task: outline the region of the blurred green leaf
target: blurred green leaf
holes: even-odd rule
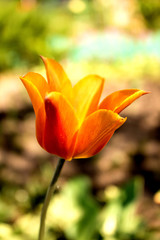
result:
[[[99,224],[98,223],[98,215],[100,208],[98,204],[91,194],[91,188],[89,179],[86,177],[79,177],[68,182],[64,187],[56,200],[52,202],[51,207],[53,213],[52,217],[55,223],[56,218],[56,221],[62,223],[60,226],[66,234],[67,238],[71,239],[82,240],[84,239],[91,240],[98,231]],[[49,221],[52,221],[51,217]],[[62,204],[65,203],[65,205]]]
[[[145,235],[145,240],[147,235],[145,231],[145,226],[143,223],[142,218],[136,214],[137,202],[138,198],[140,195],[142,191],[143,187],[143,182],[141,178],[136,178],[131,180],[121,189],[119,189],[119,194],[113,195],[115,197],[111,198],[108,198],[107,203],[103,211],[101,216],[103,220],[102,223],[102,234],[105,236],[112,236],[116,238],[117,239],[137,239],[135,240],[142,239]],[[115,192],[115,190],[112,186],[112,189],[108,188],[108,191],[114,190]],[[107,189],[106,191],[106,196],[111,196],[111,193],[107,195]]]

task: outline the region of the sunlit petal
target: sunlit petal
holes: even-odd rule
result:
[[[50,91],[55,91],[60,92],[66,96],[70,101],[72,101],[73,95],[73,91],[71,83],[63,69],[61,65],[57,62],[55,60],[43,57],[42,58],[42,59],[44,63],[46,68],[46,72],[49,86],[50,87]]]
[[[37,88],[40,93],[43,99],[44,98],[45,98],[46,93],[49,91],[47,82],[46,82],[45,78],[41,75],[37,73],[31,72],[28,73],[22,77],[21,78],[22,81],[26,81],[25,80],[29,81]]]
[[[46,81],[45,80],[42,76],[36,73],[29,73],[24,76],[25,77],[20,77],[21,80],[27,90],[28,93],[32,102],[32,103],[35,113],[36,114],[43,103],[45,95],[47,91],[48,90]]]
[[[104,99],[101,103],[99,107],[99,109],[104,109],[111,110],[117,113],[119,113],[128,106],[134,101],[141,96],[145,94],[150,93],[148,92],[136,89],[125,89],[127,90],[123,90],[117,91],[111,94]]]
[[[79,125],[78,120],[73,108],[67,99],[60,93],[56,92],[52,92],[46,97],[45,101],[46,119],[46,123],[44,137],[44,146],[47,151],[53,154],[55,154],[59,156],[68,160],[70,160],[72,156],[73,151],[75,142],[74,140],[75,140],[76,135],[75,135]]]
[[[75,85],[73,89],[74,91],[74,104],[76,111],[77,109],[77,114],[80,120],[80,122],[82,122],[86,116],[97,110],[97,106],[102,92],[104,81],[104,79],[96,75],[90,75],[82,79]]]
[[[125,119],[121,117],[117,114],[107,110],[98,110],[92,114],[88,116],[88,117],[83,123],[81,127],[78,132],[76,145],[74,155],[75,158],[87,158],[92,156],[99,152],[105,145],[109,140],[113,134],[115,130],[121,126],[126,120],[126,117]]]

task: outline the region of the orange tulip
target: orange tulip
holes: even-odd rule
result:
[[[90,75],[80,80],[76,85],[72,87],[71,83],[60,64],[54,60],[42,57],[45,65],[47,77],[47,82],[40,74],[31,72],[20,78],[27,90],[33,105],[36,117],[36,134],[39,144],[48,152],[56,155],[67,160],[70,160],[74,158],[87,158],[92,156],[99,152],[106,144],[110,139],[117,128],[118,129],[126,120],[126,118],[121,118],[118,114],[135,100],[148,92],[136,89],[128,89],[115,92],[108,96],[98,105],[102,91],[104,82],[104,79],[96,75]]]

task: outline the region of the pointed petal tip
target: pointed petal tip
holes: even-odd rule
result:
[[[23,74],[25,75],[19,77],[22,82],[27,81],[25,80],[29,80],[25,78],[27,74]]]
[[[101,82],[102,86],[103,87],[105,79],[105,78],[100,76],[100,75],[95,74],[92,74],[88,76],[92,76],[97,79],[101,81],[102,83]]]
[[[133,102],[140,97],[146,94],[150,93],[150,91],[146,91],[138,89],[123,89],[125,90],[120,90],[112,93],[105,98],[103,100],[100,104],[99,108],[102,109],[106,109],[111,110],[117,113],[119,113]]]
[[[45,57],[41,55],[40,54],[40,58],[43,60],[47,59],[45,58],[47,57]]]
[[[127,117],[123,118],[120,119],[122,120],[120,120],[122,124],[126,122],[127,121]]]
[[[19,78],[21,81],[24,86],[25,84],[25,80],[26,82],[25,76],[24,74],[24,76],[20,76]]]
[[[143,91],[145,95],[146,94],[150,94],[152,92],[150,91]]]
[[[50,59],[44,56],[40,55],[40,57],[45,65],[46,63],[47,65],[47,60],[48,60]]]
[[[118,113],[114,113],[116,114],[115,117],[116,115],[115,119],[119,121],[117,122],[120,123],[116,125],[119,125],[119,127],[125,123],[127,119],[127,117],[123,118],[125,117],[121,117]],[[109,111],[110,111],[110,110],[109,109]],[[111,112],[112,112],[112,111],[111,110]]]
[[[24,77],[27,75],[24,75],[19,77],[23,84],[27,79]]]
[[[48,60],[51,60],[55,61],[53,57],[52,60],[51,58],[40,55],[40,57],[44,63]]]
[[[45,62],[46,64],[47,59],[48,58],[41,55],[40,56],[40,57],[45,65]]]
[[[28,74],[24,74],[23,76],[19,76],[19,77],[21,81],[25,80],[25,76]]]

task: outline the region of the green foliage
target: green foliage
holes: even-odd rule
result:
[[[141,218],[136,215],[136,205],[139,195],[142,190],[142,181],[138,178],[130,182],[125,186],[121,189],[115,186],[112,186],[106,189],[105,193],[106,197],[105,204],[102,209],[91,193],[89,181],[86,177],[81,177],[70,181],[66,185],[58,197],[65,202],[65,209],[66,205],[71,215],[76,209],[77,215],[75,214],[70,223],[71,224],[67,224],[68,218],[68,212],[66,215],[65,212],[66,212],[62,205],[61,206],[63,214],[62,219],[58,221],[65,221],[61,226],[61,230],[65,232],[67,239],[80,240],[85,240],[83,239],[91,240],[96,239],[101,236],[102,239],[112,238],[118,240],[129,239],[146,239],[147,235],[145,233],[145,226],[144,226]],[[54,205],[55,203],[53,200],[51,207],[52,209],[58,208],[58,205]],[[56,218],[55,214],[52,219]],[[53,225],[54,223],[50,220]]]
[[[91,193],[91,185],[89,179],[81,176],[67,182],[59,193],[56,193],[51,202],[47,216],[46,229],[46,239],[51,240],[63,239],[70,240],[96,240],[101,239],[106,240],[110,239],[119,240],[146,240],[152,237],[144,224],[144,221],[136,213],[137,203],[143,187],[143,182],[138,178],[132,180],[122,188],[115,186],[109,186],[105,191],[100,201],[97,201],[97,197]],[[39,224],[40,209],[29,213],[26,212],[22,209],[26,209],[26,205],[17,205],[16,208],[22,208],[18,213],[18,216],[14,208],[12,214],[8,215],[6,205],[2,199],[0,201],[1,208],[0,215],[2,220],[2,215],[6,223],[0,223],[0,239],[10,240],[13,239],[28,239],[33,240],[37,239]],[[40,189],[37,184],[40,180],[30,183],[31,189],[28,185],[27,195],[28,194],[27,202],[34,202],[30,199],[34,197],[35,192],[40,193]],[[14,190],[13,193],[16,197],[17,200],[24,200],[23,198],[25,191],[20,194],[19,190]],[[7,224],[7,223],[11,216],[14,220],[12,225]],[[42,188],[43,194],[45,190]],[[10,204],[10,209],[12,209]]]
[[[106,191],[107,203],[103,211],[103,234],[106,238],[107,240],[107,236],[111,236],[115,239],[119,240],[128,239],[134,239],[138,240],[143,239],[147,239],[147,234],[145,234],[145,225],[143,225],[143,221],[140,217],[136,215],[136,205],[139,195],[142,190],[142,184],[141,179],[137,178],[137,179],[132,180],[121,189],[118,188],[114,186],[109,187]]]
[[[18,5],[12,4],[7,4],[0,2],[0,30],[1,34],[0,45],[0,70],[4,70],[8,68],[12,68],[18,66],[24,66],[29,63],[32,64],[38,62],[38,56],[41,52],[41,54],[47,50],[45,45],[45,41],[47,34],[47,27],[45,22],[47,21],[47,16],[44,15],[42,10],[35,10],[28,12],[23,11]]]
[[[0,42],[0,71],[18,67],[30,67],[40,63],[39,54],[60,60],[66,58],[73,62],[78,61],[96,61],[103,62],[111,64],[114,67],[115,62],[119,65],[124,63],[127,69],[128,60],[137,63],[140,57],[144,66],[147,58],[152,58],[153,67],[159,63],[160,48],[159,47],[159,33],[148,36],[142,41],[141,39],[135,41],[132,37],[121,33],[107,32],[103,30],[110,25],[111,15],[109,14],[111,10],[110,5],[104,5],[99,1],[81,1],[84,5],[84,11],[77,13],[70,8],[70,3],[75,1],[39,1],[36,6],[28,11],[24,9],[15,1],[6,2],[0,0],[0,31],[1,35]],[[158,0],[154,1],[148,0],[139,0],[138,2],[142,13],[146,20],[149,27],[157,29],[159,27],[160,5]],[[133,66],[132,75],[138,70],[142,67]],[[97,30],[96,35],[94,31],[87,34],[87,29]],[[77,39],[79,35],[82,39]],[[114,73],[118,70],[114,69]],[[98,31],[101,29],[103,32]]]
[[[68,36],[77,23],[72,13],[68,9],[66,4],[58,4],[58,1],[49,1],[43,4],[37,4],[37,6],[31,10],[27,10],[22,8],[18,3],[14,2],[10,2],[0,1],[0,31],[1,35],[0,42],[0,71],[9,69],[17,67],[28,67],[33,66],[39,63],[39,55],[43,55],[53,57],[57,59],[57,60],[63,57],[68,53],[69,49],[72,44],[65,36]],[[78,20],[85,23],[86,19],[82,19],[82,18]]]
[[[62,194],[67,201],[69,201],[73,203],[79,213],[79,218],[71,225],[69,229],[65,229],[66,235],[67,235],[69,239],[73,239],[80,240],[89,239],[87,240],[93,239],[93,237],[96,233],[98,230],[99,225],[97,225],[99,209],[98,203],[96,201],[91,194],[90,184],[88,179],[85,177],[81,177],[69,182],[62,191]]]
[[[145,20],[148,27],[152,29],[159,29],[160,25],[160,1],[158,0],[137,0],[137,1],[139,4],[141,12],[144,17]]]

